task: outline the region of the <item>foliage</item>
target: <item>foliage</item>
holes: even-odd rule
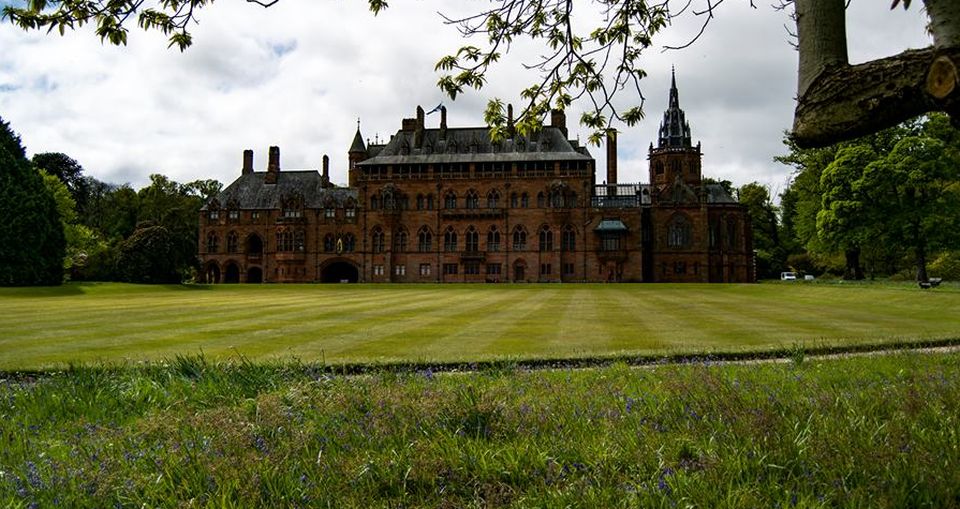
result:
[[[960,404],[960,355],[903,354],[838,360],[805,359],[802,364],[714,365],[708,361],[638,370],[617,366],[600,370],[523,371],[506,369],[454,375],[382,372],[360,377],[337,376],[325,366],[296,364],[212,363],[201,357],[172,357],[164,363],[135,367],[78,367],[38,380],[11,380],[0,385],[0,434],[6,439],[0,451],[0,504],[6,506],[277,507],[669,507],[693,500],[707,507],[949,507],[960,497],[960,455],[956,442]]]
[[[0,285],[56,285],[61,283],[63,278],[62,266],[65,252],[64,232],[54,198],[45,186],[42,178],[26,158],[18,136],[12,131],[7,123],[0,119],[0,210],[3,214],[3,219],[0,223]]]
[[[63,228],[66,244],[66,251],[63,263],[63,268],[69,271],[71,275],[85,265],[89,253],[100,251],[104,248],[104,243],[95,232],[88,227],[79,223],[74,201],[68,188],[58,177],[40,170],[45,186],[54,198]]]
[[[196,349],[200,344],[205,354],[217,359],[242,354],[258,361],[293,355],[304,360],[337,363],[424,362],[469,362],[503,359],[566,359],[672,355],[680,353],[758,352],[783,349],[793,344],[844,346],[956,338],[960,329],[960,284],[945,283],[933,291],[923,292],[914,284],[828,284],[819,280],[812,283],[733,285],[703,284],[582,284],[478,285],[474,284],[268,285],[134,285],[115,283],[72,283],[59,288],[0,288],[0,328],[6,339],[0,353],[0,369],[32,369],[111,359],[149,360]],[[58,341],[50,341],[50,330],[57,330]]]
[[[89,187],[91,183],[83,174],[83,167],[75,160],[63,153],[42,153],[33,155],[32,162],[35,168],[59,179],[67,188],[74,203],[76,211],[81,215],[85,210],[90,190]]]
[[[163,226],[150,226],[143,228],[137,229],[131,236],[120,244],[117,262],[117,274],[122,281],[138,283],[179,283],[181,279],[181,274],[179,270],[182,265],[179,251],[180,247],[174,234]]]
[[[773,278],[786,267],[786,254],[780,242],[777,209],[773,204],[768,189],[755,181],[740,187],[737,194],[739,202],[745,206],[749,212],[752,224],[752,235],[754,248],[757,252],[756,260],[757,266],[757,277],[762,279]]]
[[[942,252],[939,256],[930,263],[930,270],[933,276],[940,277],[947,280],[955,281],[960,280],[960,251],[954,250]]]

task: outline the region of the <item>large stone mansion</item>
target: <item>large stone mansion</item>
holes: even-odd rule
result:
[[[616,136],[608,137],[606,180],[597,184],[595,162],[586,148],[569,139],[564,113],[553,111],[550,124],[529,137],[516,134],[492,142],[486,127],[448,128],[445,109],[441,108],[439,127],[426,127],[424,110],[418,106],[416,118],[403,119],[401,129],[384,144],[365,144],[358,128],[349,152],[349,186],[340,188],[329,181],[329,158],[324,156],[322,170],[281,170],[279,149],[271,146],[266,171],[254,171],[252,150],[244,151],[241,175],[201,209],[200,254],[204,280],[215,283],[318,282],[751,282],[755,280],[750,221],[745,209],[719,185],[702,182],[700,145],[692,145],[690,127],[680,106],[674,78],[656,145],[649,148],[649,184],[617,182]]]

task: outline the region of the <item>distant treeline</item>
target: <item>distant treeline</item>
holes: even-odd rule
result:
[[[184,184],[177,183],[160,174],[150,175],[150,185],[135,191],[131,186],[105,183],[87,175],[77,161],[62,153],[41,153],[28,160],[20,140],[7,123],[0,119],[0,210],[4,219],[0,225],[0,285],[60,284],[64,279],[164,283],[176,283],[192,278],[197,268],[197,246],[199,209],[208,198],[220,192],[222,184],[214,180],[200,180]]]

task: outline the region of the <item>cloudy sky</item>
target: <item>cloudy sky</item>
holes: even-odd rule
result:
[[[455,28],[443,25],[437,12],[456,14],[484,7],[482,0],[395,0],[377,18],[368,12],[365,0],[284,0],[268,10],[237,0],[222,0],[201,11],[199,25],[193,27],[194,45],[183,53],[166,47],[164,36],[132,28],[127,47],[103,45],[88,26],[63,36],[23,32],[6,22],[0,25],[0,115],[20,134],[28,153],[61,151],[78,160],[91,175],[108,182],[144,186],[151,173],[162,173],[181,182],[210,177],[229,184],[240,172],[242,149],[254,148],[256,169],[265,169],[267,146],[280,145],[282,168],[319,168],[323,154],[330,155],[333,181],[346,183],[347,149],[360,117],[365,138],[388,137],[399,129],[402,117],[412,117],[418,103],[428,111],[441,102],[447,106],[450,126],[480,126],[485,102],[492,96],[520,105],[519,92],[536,78],[522,70],[519,58],[508,59],[491,77],[487,87],[450,102],[436,87],[435,61],[464,43]],[[783,152],[782,133],[791,125],[795,92],[796,54],[788,42],[789,17],[760,0],[752,10],[746,0],[730,0],[722,4],[704,35],[691,47],[681,51],[649,51],[642,64],[650,76],[642,81],[647,118],[640,126],[620,129],[620,182],[647,181],[646,153],[666,104],[671,64],[676,68],[681,103],[692,126],[695,141],[703,141],[704,174],[741,184],[759,180],[775,194],[784,188],[791,170],[771,160]],[[887,10],[888,2],[853,0],[847,16],[850,59],[857,62],[929,45],[923,13],[916,5],[908,12]],[[678,19],[657,42],[658,47],[685,42],[697,30],[700,19]],[[575,5],[583,21],[595,15],[596,4],[584,1]],[[600,169],[604,164],[604,147],[590,147]],[[571,124],[571,136],[586,139],[588,131]],[[576,108],[567,114],[571,122],[580,116]],[[440,122],[435,114],[427,118],[428,126]],[[518,47],[518,57],[531,48]]]

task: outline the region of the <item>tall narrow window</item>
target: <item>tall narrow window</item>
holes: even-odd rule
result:
[[[419,230],[418,235],[418,252],[428,252],[432,251],[432,234],[428,228],[425,226]]]
[[[466,196],[466,200],[465,204],[466,208],[471,209],[475,209],[479,208],[479,196],[474,190],[469,190]]]
[[[537,207],[540,208],[544,208],[545,204],[545,197],[543,192],[539,192],[537,195]]]
[[[424,195],[420,194],[419,193],[416,197],[416,210],[423,210],[425,207],[425,199]]]
[[[372,251],[375,253],[382,253],[384,250],[384,242],[385,236],[383,230],[378,226],[373,229],[371,236],[372,246]]]
[[[444,195],[444,208],[449,209],[455,209],[457,206],[457,201],[456,194],[451,191]]]
[[[563,227],[561,235],[561,251],[575,251],[576,247],[576,238],[575,231],[572,225],[567,224]]]
[[[207,253],[214,253],[218,252],[219,239],[215,232],[211,232],[207,234],[206,243]]]
[[[444,245],[444,251],[453,252],[457,250],[457,233],[451,225],[445,230],[443,239]]]
[[[470,226],[467,230],[465,234],[465,251],[473,253],[479,252],[479,234],[474,226]]]
[[[553,249],[553,233],[547,225],[543,225],[539,232],[539,248],[541,252],[552,251]]]
[[[668,227],[668,246],[672,248],[684,248],[689,246],[691,242],[691,228],[689,220],[683,214],[677,214],[671,221]]]
[[[432,194],[428,194],[426,198],[426,209],[429,210],[433,210],[434,208],[434,197]]]
[[[519,198],[517,194],[518,193],[511,193],[510,198],[510,207],[515,208],[519,207]]]
[[[407,252],[407,234],[406,230],[402,228],[396,232],[394,238],[394,251],[399,252]]]
[[[343,252],[353,252],[355,249],[356,241],[354,235],[350,233],[348,233],[342,237],[343,245]]]
[[[488,192],[487,197],[487,208],[495,208],[499,207],[500,193],[495,189]]]
[[[496,252],[500,251],[500,241],[501,243],[500,233],[495,225],[490,227],[487,236],[487,250],[491,252]]]
[[[524,250],[526,249],[526,239],[527,235],[526,231],[524,227],[518,225],[513,232],[513,249],[517,251]]]
[[[227,237],[227,253],[237,253],[238,251],[239,240],[238,235],[236,232],[231,231]]]
[[[334,236],[331,234],[327,234],[324,238],[323,244],[324,252],[330,253],[334,251],[336,247],[336,242]]]
[[[304,252],[305,250],[306,239],[305,238],[305,231],[301,230],[294,231],[293,240],[293,251],[298,252]]]
[[[523,208],[528,208],[529,206],[529,198],[528,194],[525,192],[521,194],[520,203],[520,207]]]

